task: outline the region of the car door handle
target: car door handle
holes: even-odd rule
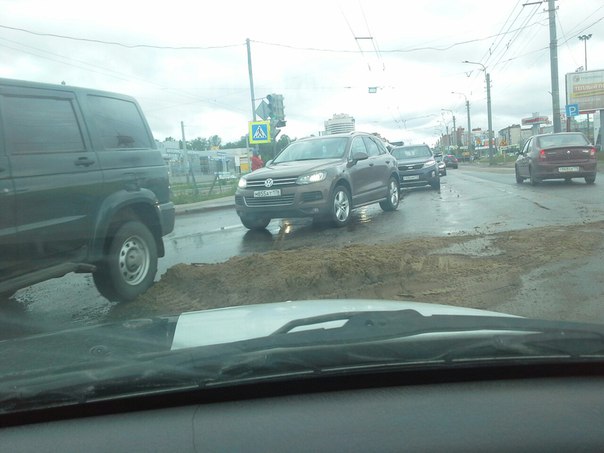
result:
[[[82,166],[87,167],[92,165],[96,162],[86,157],[80,157],[74,162],[76,166]]]

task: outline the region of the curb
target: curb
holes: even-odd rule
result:
[[[176,216],[183,215],[192,214],[210,211],[214,211],[224,209],[234,209],[235,205],[234,202],[232,205],[212,206],[191,207],[187,208],[176,209],[175,214]],[[184,204],[179,206],[185,206]]]

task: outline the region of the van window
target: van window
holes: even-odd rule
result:
[[[151,141],[143,120],[136,105],[132,102],[125,100],[93,95],[89,95],[89,105],[94,123],[99,134],[105,149],[140,148],[152,148]]]
[[[67,99],[11,96],[2,96],[2,105],[6,136],[7,151],[12,154],[39,153],[73,152],[85,150],[80,128],[71,101]]]

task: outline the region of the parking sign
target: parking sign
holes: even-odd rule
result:
[[[579,115],[579,105],[575,103],[576,104],[568,104],[565,109],[566,111],[566,115],[567,117],[571,117]]]

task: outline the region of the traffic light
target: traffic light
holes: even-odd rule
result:
[[[285,117],[283,99],[283,95],[273,93],[266,96],[268,103],[269,117],[277,121],[284,121]]]

